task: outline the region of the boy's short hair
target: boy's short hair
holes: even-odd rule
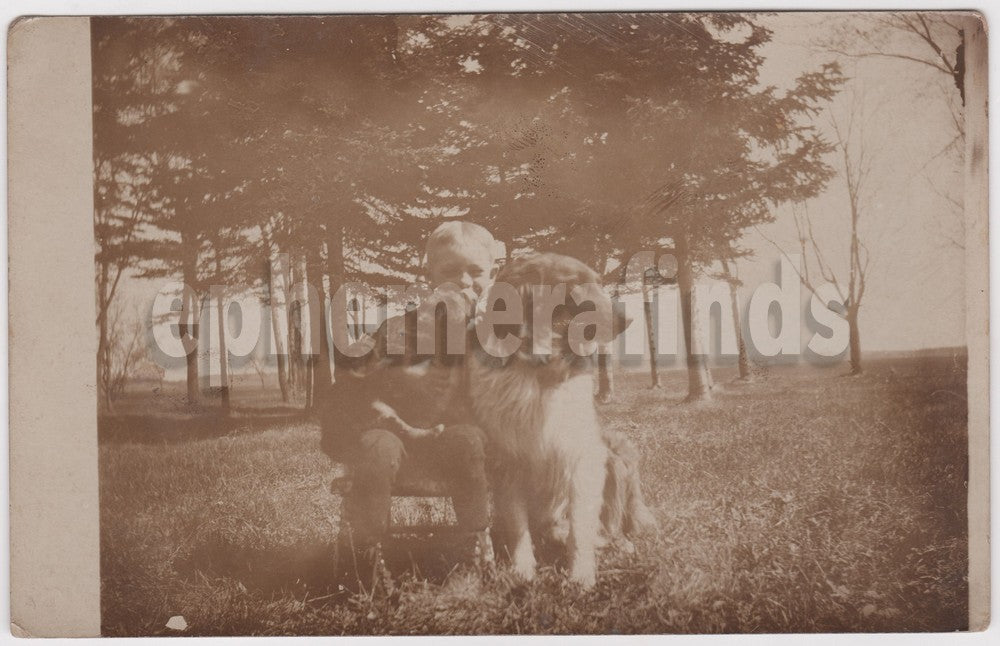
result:
[[[459,246],[480,246],[489,252],[491,259],[495,260],[497,253],[497,243],[492,234],[483,226],[468,221],[452,220],[440,224],[428,237],[425,253],[425,264],[428,268],[434,261],[434,257],[438,251],[444,248]]]

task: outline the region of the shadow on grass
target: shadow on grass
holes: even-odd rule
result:
[[[213,578],[220,577],[230,578],[243,584],[247,589],[268,595],[289,592],[301,594],[305,590],[316,592],[337,587],[336,568],[337,550],[335,544],[299,544],[267,549],[235,546],[224,541],[211,539],[194,547],[189,555],[176,564],[178,573],[187,578],[193,578],[200,574]]]
[[[98,441],[104,443],[141,443],[160,444],[214,438],[229,435],[259,432],[287,427],[291,424],[310,421],[310,415],[300,408],[277,406],[268,408],[233,408],[228,416],[218,409],[207,409],[196,415],[146,414],[139,413],[98,415]]]
[[[228,578],[239,582],[250,592],[272,597],[290,594],[296,597],[336,596],[339,592],[356,592],[370,585],[374,571],[374,563],[359,554],[352,555],[348,547],[340,547],[335,539],[324,543],[306,543],[264,548],[232,545],[224,536],[207,537],[175,564],[179,575],[190,580],[202,576],[210,578]],[[456,567],[460,547],[455,534],[446,530],[434,535],[395,535],[386,542],[383,552],[385,565],[395,580],[404,578],[436,584],[441,584]]]

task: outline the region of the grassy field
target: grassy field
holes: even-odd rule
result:
[[[843,377],[844,367],[779,366],[753,384],[734,385],[727,370],[715,371],[721,391],[710,405],[683,405],[684,373],[665,373],[663,390],[649,391],[645,373],[618,374],[616,402],[600,408],[605,423],[626,431],[642,450],[644,490],[661,523],[660,531],[637,542],[637,553],[604,552],[597,587],[585,593],[567,584],[561,574],[549,568],[531,585],[519,584],[503,572],[485,584],[466,570],[452,568],[445,548],[403,541],[388,548],[396,577],[393,594],[344,595],[332,575],[339,500],[328,492],[331,464],[318,450],[318,428],[292,410],[274,405],[274,395],[246,387],[233,394],[239,412],[233,419],[191,418],[178,412],[173,394],[135,392],[100,427],[101,560],[103,632],[108,635],[178,634],[163,626],[172,615],[184,615],[188,634],[666,633],[714,632],[951,631],[967,626],[966,429],[964,356],[870,360],[862,377]],[[444,500],[402,499],[396,518],[441,521],[450,513]]]

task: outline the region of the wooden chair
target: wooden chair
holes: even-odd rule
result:
[[[451,493],[449,486],[440,480],[413,468],[400,470],[392,491],[392,498],[441,498],[450,499]],[[391,509],[388,525],[390,534],[422,535],[429,536],[452,533],[457,530],[457,526],[430,523],[416,524],[392,524]],[[331,493],[343,496],[349,491],[352,483],[349,470],[346,465],[337,463],[334,470],[335,474],[330,486]],[[346,519],[347,512],[342,497],[341,508],[341,520]]]

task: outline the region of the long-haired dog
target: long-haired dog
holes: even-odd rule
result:
[[[519,298],[523,316],[520,323],[494,324],[476,355],[467,360],[470,403],[476,419],[490,439],[490,455],[495,463],[494,492],[497,520],[505,537],[515,573],[526,579],[533,578],[536,566],[535,546],[554,534],[564,533],[571,579],[587,587],[596,581],[596,552],[601,542],[602,506],[610,454],[595,410],[592,355],[598,343],[610,341],[627,327],[629,320],[615,311],[601,287],[599,275],[580,261],[563,255],[545,253],[514,259],[501,270],[488,300],[503,299],[508,314]],[[613,523],[621,523],[628,510],[629,474],[621,473],[612,496],[618,507],[605,516]],[[649,515],[643,503],[637,513]]]

